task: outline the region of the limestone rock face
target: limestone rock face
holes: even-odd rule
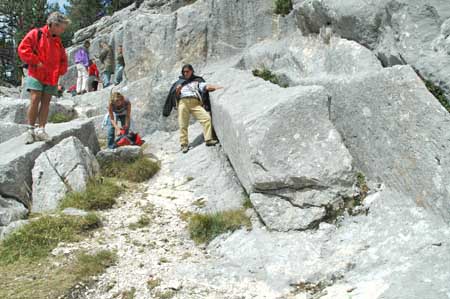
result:
[[[339,36],[356,41],[372,49],[386,66],[401,64],[410,64],[426,78],[442,88],[450,96],[450,60],[448,56],[448,33],[450,14],[450,6],[447,0],[429,0],[425,1],[413,0],[372,0],[362,3],[357,0],[343,0],[339,1],[331,0],[308,0],[301,3],[293,14],[297,16],[299,28],[305,33],[319,33],[321,27],[328,26]]]
[[[36,142],[30,145],[25,145],[25,135],[21,135],[17,137],[13,138],[2,144],[0,148],[0,183],[0,194],[5,197],[13,198],[21,202],[28,208],[31,204],[32,171],[35,161],[40,154],[57,144],[62,140],[71,136],[75,136],[94,153],[98,153],[99,147],[93,124],[89,121],[76,120],[68,123],[47,125],[46,130],[52,139],[49,143],[40,142]]]
[[[96,175],[99,171],[99,164],[90,150],[82,144],[80,140],[75,137],[68,137],[52,148],[39,155],[35,162],[32,172],[33,181],[32,208],[32,212],[38,212],[51,211],[56,209],[60,200],[64,197],[67,192],[73,191],[80,192],[84,190],[88,181]]]
[[[347,81],[334,81],[324,84],[332,94],[331,114],[333,122],[341,133],[357,167],[370,178],[382,182],[408,196],[420,206],[425,206],[450,221],[450,161],[447,153],[450,146],[450,134],[448,130],[450,123],[450,115],[427,90],[423,83],[409,66],[386,69],[379,72],[359,76]]]
[[[320,86],[283,88],[254,77],[245,72],[234,70],[232,75],[225,71],[216,75],[216,79],[227,88],[214,98],[213,119],[217,134],[242,184],[248,193],[263,193],[271,196],[251,195],[251,199],[263,220],[270,228],[279,230],[304,229],[325,217],[325,207],[349,194],[353,183],[352,158],[343,143],[340,135],[329,120],[328,94]],[[311,202],[307,205],[293,203],[294,195],[312,196],[311,190],[326,191],[328,196],[325,202]],[[282,218],[288,212],[290,219],[298,218],[293,222]],[[276,224],[277,220],[283,223]]]

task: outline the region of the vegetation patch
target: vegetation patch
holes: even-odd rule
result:
[[[133,230],[134,230],[148,226],[151,222],[150,218],[146,215],[142,215],[136,223],[133,223],[129,225],[129,228]]]
[[[245,195],[244,200],[243,206],[245,209],[249,209],[254,208],[254,207],[251,201],[249,196],[247,195]]]
[[[365,176],[361,173],[357,173],[356,178],[357,180],[356,185],[359,190],[359,201],[362,202],[367,195],[369,191],[369,188],[367,184]]]
[[[71,121],[75,118],[74,117],[66,115],[66,114],[58,112],[59,113],[55,113],[49,116],[48,121],[50,123],[62,123]]]
[[[276,84],[284,88],[288,88],[288,84],[282,83],[278,76],[265,67],[264,67],[260,69],[254,69],[252,72],[254,76],[259,77],[274,84]]]
[[[134,299],[135,297],[136,290],[134,287],[129,290],[125,291],[124,290],[121,294],[121,297],[119,298],[124,299]]]
[[[6,237],[0,245],[0,264],[7,264],[16,262],[23,259],[34,261],[44,258],[57,246],[59,242],[72,242],[79,241],[83,235],[101,225],[101,221],[97,215],[91,213],[83,217],[63,215],[53,216],[45,216],[31,221],[10,235]]]
[[[2,278],[0,281],[0,298],[16,299],[31,298],[36,299],[59,298],[65,298],[74,288],[80,282],[88,282],[92,276],[102,274],[106,268],[114,264],[116,260],[116,253],[108,251],[101,251],[92,255],[84,253],[78,254],[75,259],[70,259],[68,262],[64,260],[54,258],[50,259],[43,259],[39,261],[25,261],[12,264],[0,264],[0,275]]]
[[[427,88],[433,95],[449,113],[450,111],[450,104],[447,98],[446,97],[444,92],[439,86],[435,85],[432,81],[428,80],[424,80],[425,84]]]
[[[221,234],[234,231],[242,227],[251,228],[251,221],[245,213],[245,209],[240,209],[238,210],[234,210],[205,214],[191,214],[189,217],[188,229],[191,237],[197,244],[204,243],[208,243]]]
[[[289,14],[293,9],[293,5],[292,0],[275,0],[275,11],[274,9],[275,14],[278,14],[284,16]]]
[[[147,282],[147,286],[149,290],[152,290],[161,285],[161,279],[159,278],[150,278]]]
[[[94,254],[80,253],[77,257],[77,262],[72,269],[79,279],[77,280],[85,280],[89,277],[103,273],[105,269],[115,264],[117,257],[116,253],[108,250],[103,250]]]
[[[139,158],[132,162],[114,161],[103,163],[100,166],[102,175],[109,177],[113,177],[139,183],[143,182],[148,180],[159,171],[160,165],[156,162],[145,157],[142,154]]]
[[[85,191],[81,192],[70,192],[63,198],[60,204],[60,208],[63,209],[69,207],[86,210],[102,210],[111,208],[116,203],[116,199],[124,190],[124,188],[118,185],[114,180],[106,178],[97,178],[89,181]]]

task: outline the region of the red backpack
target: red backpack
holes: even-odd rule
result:
[[[133,133],[135,132],[124,130],[126,129],[121,129],[120,132],[119,136],[116,138],[115,143],[115,147],[117,147],[129,145],[135,145],[140,146],[146,141],[142,140],[142,139],[138,133]]]

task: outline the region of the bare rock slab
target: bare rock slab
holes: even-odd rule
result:
[[[34,167],[32,171],[33,182],[32,205],[32,212],[38,212],[51,211],[56,209],[60,201],[68,192],[73,191],[80,192],[84,190],[88,181],[96,175],[99,171],[99,165],[95,157],[88,148],[83,145],[79,139],[71,136],[65,139],[52,148],[44,152],[36,159]]]
[[[47,126],[47,132],[52,139],[49,143],[40,142],[36,142],[30,145],[25,145],[25,134],[11,139],[7,142],[1,144],[0,149],[0,194],[5,197],[13,198],[23,203],[25,206],[30,207],[31,203],[32,170],[36,159],[40,154],[56,145],[62,140],[71,136],[75,136],[94,153],[98,152],[99,146],[94,127],[90,121],[80,121],[78,120],[67,123],[59,124],[51,124]]]

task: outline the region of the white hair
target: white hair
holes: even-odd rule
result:
[[[47,24],[49,25],[56,24],[65,24],[69,25],[71,22],[69,18],[63,14],[59,12],[53,12],[48,16],[47,20]]]

